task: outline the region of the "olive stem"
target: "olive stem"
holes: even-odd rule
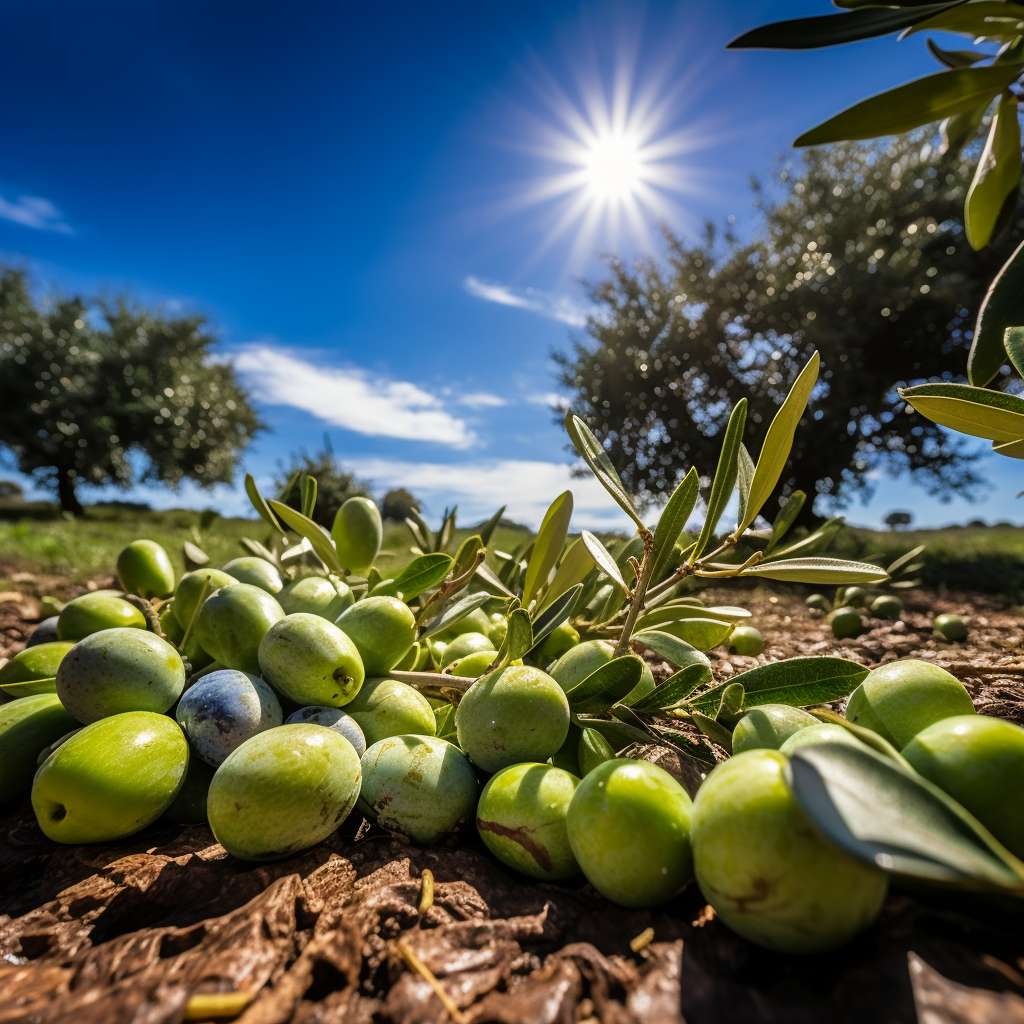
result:
[[[393,670],[388,673],[388,677],[408,684],[425,693],[435,693],[442,696],[444,691],[455,692],[461,695],[475,682],[474,678],[457,676],[441,673]]]
[[[645,530],[642,535],[644,551],[636,584],[632,592],[628,612],[614,653],[614,657],[619,657],[627,653],[635,624],[641,609],[654,569],[653,548],[654,540],[651,532]]]

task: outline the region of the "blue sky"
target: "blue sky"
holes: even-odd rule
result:
[[[824,1],[539,2],[362,5],[51,0],[0,0],[8,45],[0,69],[5,131],[0,157],[0,260],[28,266],[42,285],[102,292],[129,291],[144,301],[207,314],[253,389],[271,427],[248,451],[245,465],[265,481],[291,450],[318,448],[326,431],[342,460],[380,488],[406,482],[435,514],[450,497],[472,518],[508,501],[512,516],[535,523],[557,490],[573,487],[579,525],[617,526],[619,515],[595,485],[569,478],[569,455],[548,407],[556,387],[550,352],[566,346],[586,310],[580,279],[600,276],[603,254],[656,252],[658,218],[687,235],[705,219],[735,215],[741,229],[750,223],[749,175],[768,175],[798,132],[866,94],[934,68],[919,42],[876,41],[819,53],[724,52],[728,39],[765,20],[827,11]],[[662,112],[649,120],[678,192],[667,192],[631,223],[602,218],[590,227],[570,215],[581,192],[545,196],[567,173],[551,147],[569,112],[628,91],[631,106]],[[852,522],[876,523],[892,507],[914,507],[919,523],[936,524],[973,517],[1018,519],[1014,462],[990,460],[995,486],[986,502],[942,504],[900,481],[881,479],[873,502],[847,510]],[[236,492],[185,489],[178,494],[136,491],[156,503],[245,508]]]

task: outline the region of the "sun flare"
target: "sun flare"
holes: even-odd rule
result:
[[[633,136],[625,133],[610,132],[592,139],[583,155],[583,170],[587,177],[586,188],[595,200],[613,202],[626,200],[634,195],[644,179],[646,170],[641,148]]]

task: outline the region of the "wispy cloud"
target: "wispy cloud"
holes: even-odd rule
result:
[[[581,327],[586,324],[587,310],[567,296],[554,294],[533,288],[515,288],[505,284],[489,281],[470,275],[465,278],[464,287],[469,294],[484,301],[528,311],[576,327]]]
[[[568,409],[570,405],[569,398],[561,394],[554,392],[544,392],[540,393],[531,393],[525,396],[525,400],[530,404],[550,408],[562,410]]]
[[[458,503],[461,522],[468,523],[489,515],[502,505],[507,505],[507,516],[534,528],[538,527],[549,504],[561,492],[569,488],[574,494],[574,528],[627,529],[630,523],[597,481],[592,476],[574,477],[570,464],[537,460],[517,459],[474,460],[459,464],[431,463],[399,459],[348,457],[345,464],[363,478],[370,480],[378,492],[397,485],[406,487],[423,500],[430,511],[437,513],[446,505]]]
[[[309,361],[291,352],[265,343],[248,346],[231,357],[234,364],[254,390],[257,398],[269,404],[290,406],[305,411],[323,421],[363,435],[434,442],[462,449],[474,444],[476,437],[465,421],[449,412],[440,399],[412,383],[369,373],[359,368],[342,368]]]
[[[487,392],[471,392],[455,398],[459,404],[470,408],[497,408],[506,406],[508,403],[506,399],[498,395]]]
[[[64,234],[73,234],[73,228],[64,220],[61,212],[52,201],[43,197],[23,195],[12,201],[0,196],[0,219],[4,219],[35,230],[48,231]]]

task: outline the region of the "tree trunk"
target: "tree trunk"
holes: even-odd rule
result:
[[[58,498],[62,511],[67,512],[77,517],[84,515],[84,509],[76,496],[74,474],[69,470],[63,467],[57,467]]]

